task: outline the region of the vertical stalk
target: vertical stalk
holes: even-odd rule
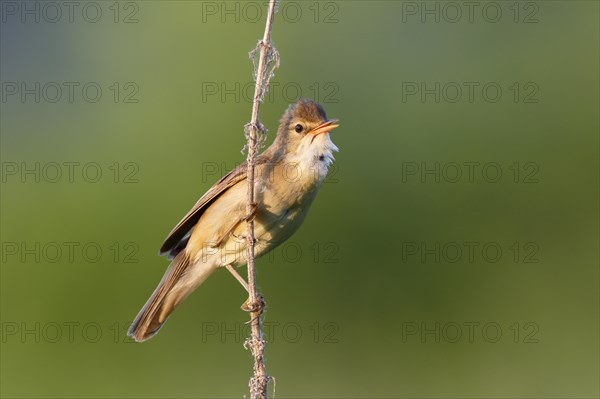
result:
[[[259,122],[259,112],[260,104],[267,90],[272,71],[269,70],[269,63],[274,61],[273,57],[277,57],[276,52],[270,41],[275,10],[276,0],[269,0],[266,24],[263,37],[255,50],[259,50],[258,65],[256,69],[255,86],[252,109],[251,120],[245,127],[247,142],[247,204],[246,213],[250,216],[254,210],[255,198],[254,188],[255,182],[255,161],[259,144],[259,135],[265,135],[265,127]],[[246,341],[245,346],[251,350],[254,360],[253,375],[249,383],[251,398],[267,398],[267,391],[270,378],[266,371],[264,356],[265,342],[262,335],[261,322],[261,314],[263,306],[262,299],[258,293],[256,284],[254,218],[249,218],[247,222],[247,258],[249,297],[250,313],[251,335]]]

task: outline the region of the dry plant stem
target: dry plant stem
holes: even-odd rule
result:
[[[255,242],[254,229],[254,218],[247,218],[247,256],[249,303],[251,310],[250,314],[251,336],[247,339],[245,346],[250,348],[254,359],[253,375],[249,383],[251,398],[267,398],[267,392],[269,380],[264,361],[264,349],[265,345],[261,329],[261,314],[263,306],[262,298],[257,293],[254,251]],[[258,45],[259,53],[258,66],[256,70],[255,87],[251,120],[246,126],[247,146],[248,150],[247,161],[247,216],[253,213],[255,200],[254,192],[255,172],[255,160],[258,149],[259,134],[264,134],[264,128],[258,119],[260,102],[267,89],[270,76],[267,66],[271,46],[270,39],[276,0],[269,0],[267,19],[263,38]]]

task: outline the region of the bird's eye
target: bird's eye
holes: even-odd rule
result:
[[[296,124],[294,129],[297,133],[301,133],[303,130],[303,126],[300,124]]]

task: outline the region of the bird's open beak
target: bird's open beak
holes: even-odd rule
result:
[[[312,143],[317,136],[324,133],[327,133],[336,128],[340,126],[337,124],[334,124],[339,121],[336,119],[332,119],[325,122],[308,132],[308,134],[312,135],[311,142]]]

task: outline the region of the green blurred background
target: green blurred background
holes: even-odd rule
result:
[[[258,283],[267,301],[267,368],[277,381],[277,397],[318,398],[590,398],[599,396],[598,194],[599,8],[596,1],[477,2],[472,11],[461,2],[338,1],[332,2],[296,1],[281,4],[272,35],[282,60],[261,113],[271,141],[284,108],[300,96],[318,99],[343,126],[331,136],[340,149],[335,167],[301,230],[287,244],[259,262]],[[264,31],[265,3],[181,1],[80,2],[69,16],[69,5],[34,2],[2,2],[1,53],[1,244],[1,396],[9,398],[226,398],[243,396],[251,371],[251,356],[242,346],[247,315],[238,308],[246,298],[240,286],[225,272],[218,272],[175,312],[160,334],[145,344],[130,343],[123,333],[161,277],[168,262],[156,254],[168,231],[212,183],[243,159],[243,125],[249,120],[252,67],[247,55]],[[464,91],[456,101],[456,86]],[[503,95],[494,101],[497,86]],[[97,86],[103,94],[95,101]]]

